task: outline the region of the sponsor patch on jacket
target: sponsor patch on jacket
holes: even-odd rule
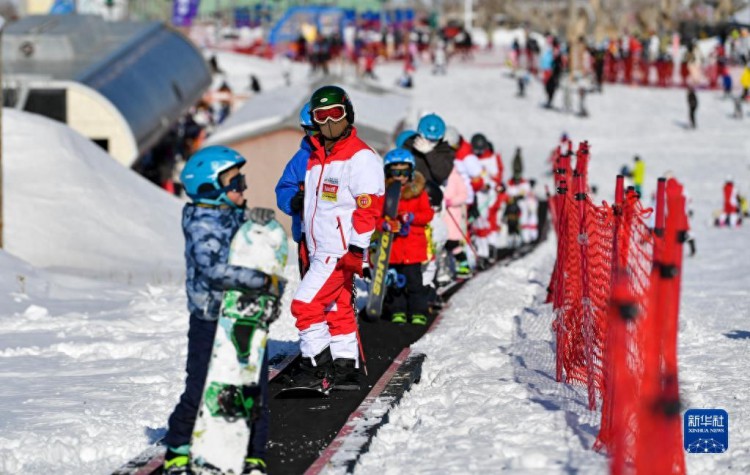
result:
[[[339,186],[335,184],[325,183],[322,186],[322,192],[321,199],[332,202],[337,202],[337,195]]]
[[[361,194],[363,195],[359,195],[356,199],[358,208],[365,209],[369,208],[372,204],[372,199],[370,195],[368,194]]]

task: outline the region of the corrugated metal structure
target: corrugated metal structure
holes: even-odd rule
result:
[[[30,16],[7,26],[3,40],[3,87],[7,96],[5,105],[41,114],[64,122],[107,149],[114,158],[130,167],[139,156],[151,148],[183,113],[198,101],[211,82],[211,73],[200,51],[180,33],[159,22],[105,22],[101,17],[86,15],[66,15],[62,16]]]

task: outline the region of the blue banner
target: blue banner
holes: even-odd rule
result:
[[[49,13],[52,15],[64,15],[71,14],[75,13],[75,0],[55,0],[55,1],[51,8]]]
[[[172,25],[179,27],[190,26],[193,19],[197,14],[200,2],[200,0],[174,0],[173,5]]]
[[[247,7],[237,7],[234,11],[235,26],[238,28],[254,26],[252,25],[250,9]]]

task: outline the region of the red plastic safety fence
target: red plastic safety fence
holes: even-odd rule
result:
[[[682,245],[688,228],[682,186],[674,179],[658,181],[656,227],[651,230],[645,222],[653,211],[644,209],[635,191],[623,191],[622,177],[618,177],[615,204],[595,205],[587,195],[589,145],[583,141],[576,154],[575,170],[571,173],[571,153],[556,152],[552,155],[557,194],[551,201],[554,228],[558,237],[556,261],[550,281],[548,300],[553,304],[554,316],[553,329],[556,339],[556,377],[558,381],[584,385],[587,389],[590,410],[596,408],[597,400],[601,401],[601,427],[594,448],[610,454],[612,473],[648,473],[679,474],[685,471],[681,439],[680,411],[676,348]]]

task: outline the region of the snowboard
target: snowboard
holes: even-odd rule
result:
[[[375,240],[376,249],[374,257],[371,261],[371,283],[364,318],[369,321],[375,321],[381,316],[383,308],[383,303],[387,288],[387,276],[392,244],[395,237],[394,232],[380,231]],[[398,182],[393,182],[386,189],[383,215],[393,219],[397,218],[398,206],[401,194],[401,184]]]
[[[251,431],[251,422],[260,404],[260,379],[266,348],[268,325],[278,316],[282,287],[280,283],[288,255],[288,237],[280,223],[274,219],[263,225],[250,220],[243,224],[232,239],[228,260],[228,264],[259,270],[273,277],[273,284],[268,292],[229,290],[224,293],[206,381],[191,441],[191,454],[192,474],[241,474]]]

